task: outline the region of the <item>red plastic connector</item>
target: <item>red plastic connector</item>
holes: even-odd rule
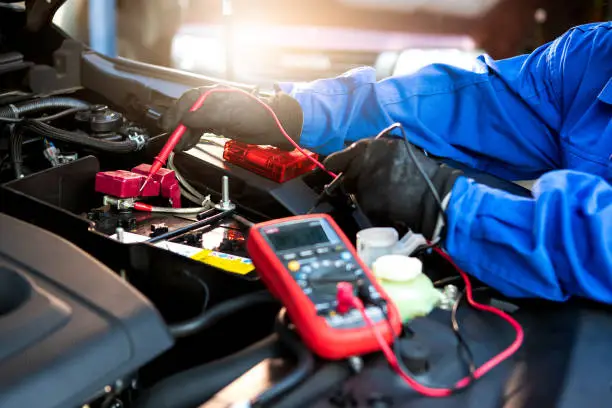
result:
[[[139,191],[145,179],[143,175],[124,170],[110,171],[96,173],[95,184],[95,191],[107,195],[119,198],[132,198],[140,196],[145,197],[158,196],[160,191],[160,186],[159,182],[149,182],[140,194]]]
[[[179,185],[174,171],[166,168],[161,168],[153,175],[150,181],[159,183],[162,197],[168,198],[171,202],[173,208],[181,208],[181,194]],[[146,176],[148,175],[151,167],[149,164],[142,164],[132,169],[132,172]]]
[[[180,187],[176,178],[174,171],[163,168],[159,170],[153,175],[151,180],[147,183],[142,191],[140,191],[147,177],[151,166],[147,164],[141,164],[130,171],[122,170],[100,172],[96,174],[95,185],[95,191],[110,196],[118,198],[131,198],[161,196],[169,199],[173,208],[181,208],[181,196]]]
[[[249,170],[255,173],[279,183],[285,182],[313,170],[317,166],[306,156],[297,150],[291,151],[285,151],[274,147],[266,146],[251,145],[231,140],[225,143],[223,158],[229,162]],[[308,155],[314,159],[318,159],[318,155],[312,152],[305,150]]]

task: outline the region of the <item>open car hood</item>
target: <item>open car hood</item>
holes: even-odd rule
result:
[[[350,6],[368,9],[381,10],[388,10],[400,12],[410,12],[423,11],[438,14],[443,14],[460,17],[473,18],[483,15],[499,3],[499,0],[339,0],[340,3]]]

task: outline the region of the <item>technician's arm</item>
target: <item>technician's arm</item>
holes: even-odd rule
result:
[[[534,189],[534,199],[521,198],[477,184],[461,177],[454,186],[447,212],[449,222],[445,243],[445,247],[454,260],[467,271],[484,282],[511,296],[541,297],[554,300],[563,300],[570,296],[580,296],[612,304],[612,186],[599,177],[588,174],[569,171],[555,171],[547,174],[538,180]]]
[[[546,62],[548,48],[542,48],[531,55],[503,61],[495,62],[487,57],[481,57],[473,71],[439,64],[428,66],[411,75],[394,77],[375,83],[375,71],[370,68],[359,69],[339,78],[321,80],[306,84],[281,85],[300,103],[304,112],[304,126],[299,144],[322,153],[330,153],[343,148],[346,143],[369,137],[395,122],[402,122],[412,142],[435,155],[453,159],[475,168],[509,179],[534,179],[545,171],[559,167],[558,146],[555,134],[559,124],[559,115],[554,102],[556,98],[550,86],[550,72]],[[534,88],[537,83],[544,85],[538,93]],[[518,90],[516,77],[521,86]]]
[[[450,158],[507,179],[534,179],[546,171],[562,167],[558,137],[566,111],[572,103],[564,103],[564,99],[573,97],[594,50],[603,43],[610,43],[612,35],[594,31],[573,29],[552,43],[542,46],[531,54],[495,62],[487,56],[479,57],[472,71],[439,64],[428,66],[411,75],[393,77],[376,83],[374,70],[369,68],[358,69],[337,78],[320,80],[303,84],[282,84],[281,88],[299,101],[304,111],[304,125],[300,141],[303,146],[325,153],[341,150],[346,143],[373,136],[391,123],[399,122],[404,125],[412,142],[437,156]]]
[[[438,164],[415,149],[412,157],[403,142],[396,139],[365,139],[329,156],[324,163],[333,172],[343,172],[346,189],[355,194],[363,210],[372,218],[383,224],[402,224],[432,240],[438,237],[439,210],[426,182],[417,167],[417,162],[431,181],[431,185],[440,197],[447,197],[446,213],[448,222],[442,244],[454,259],[469,273],[509,296],[526,297],[539,297],[555,300],[563,300],[572,295],[585,297],[612,304],[612,186],[598,176],[563,170],[550,172],[539,179],[535,186],[533,198],[523,198],[473,182],[458,171]]]

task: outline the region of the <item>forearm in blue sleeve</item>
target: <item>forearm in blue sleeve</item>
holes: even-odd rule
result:
[[[322,79],[305,83],[285,83],[279,84],[282,90],[288,93],[298,100],[304,112],[304,124],[300,141],[302,146],[323,154],[329,154],[344,148],[346,143],[373,136],[394,122],[378,98],[380,93],[377,91],[376,74],[372,68],[365,67],[350,71],[341,77]]]
[[[430,65],[413,74],[393,77],[377,82],[374,69],[368,68],[357,69],[337,78],[324,79],[304,84],[281,84],[281,88],[297,99],[304,110],[304,125],[300,144],[325,155],[343,148],[347,144],[366,137],[372,137],[391,124],[397,122],[403,125],[411,141],[434,155],[451,159],[507,179],[531,179],[559,165],[559,146],[552,130],[558,125],[556,107],[551,101],[555,99],[544,90],[535,92],[530,85],[537,83],[536,77],[545,76],[545,49],[516,60],[496,62],[485,56],[478,60],[473,71],[441,64]],[[520,85],[508,83],[505,77],[524,77]]]
[[[571,171],[554,171],[546,174],[539,179],[534,188],[534,198],[521,198],[476,183],[466,178],[460,178],[454,186],[447,211],[449,223],[445,243],[446,250],[465,271],[509,296],[518,297],[539,297],[560,301],[572,296],[578,296],[612,304],[612,186],[599,177]]]

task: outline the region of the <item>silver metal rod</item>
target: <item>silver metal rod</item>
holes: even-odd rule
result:
[[[222,195],[221,200],[224,204],[229,202],[229,180],[228,176],[223,176],[222,179]]]
[[[229,192],[229,180],[228,176],[222,176],[221,201],[214,207],[223,211],[235,209],[235,205],[230,201]]]

